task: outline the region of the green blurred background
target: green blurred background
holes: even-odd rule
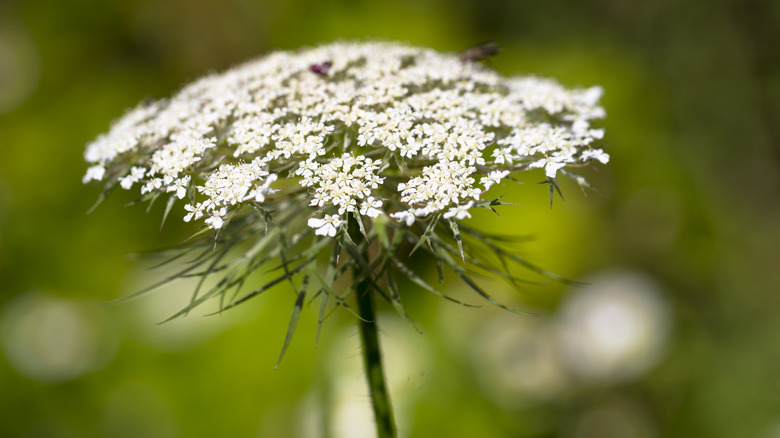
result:
[[[144,98],[168,96],[186,81],[277,49],[291,49],[344,38],[381,38],[452,51],[492,38],[505,48],[490,64],[503,74],[531,73],[555,77],[568,86],[604,86],[606,145],[613,161],[586,176],[608,196],[583,196],[575,184],[563,182],[565,200],[549,210],[542,174],[528,173],[522,186],[506,186],[507,198],[522,205],[502,210],[503,219],[476,214],[473,223],[537,237],[520,249],[526,258],[565,276],[589,281],[591,286],[575,289],[552,283],[518,293],[502,282],[485,283],[506,302],[529,304],[543,315],[527,319],[491,308],[463,309],[409,289],[404,298],[425,333],[420,336],[387,307],[380,320],[401,436],[580,437],[780,437],[780,171],[780,3],[767,0],[653,1],[484,1],[470,0],[342,1],[172,0],[160,1],[6,0],[0,4],[0,402],[0,437],[363,437],[372,435],[353,319],[339,311],[326,322],[319,349],[314,350],[315,309],[305,309],[295,339],[280,368],[273,370],[293,303],[284,287],[219,317],[195,316],[156,326],[188,298],[191,284],[178,284],[155,295],[113,308],[101,304],[144,287],[166,274],[126,255],[178,242],[192,229],[173,219],[158,233],[161,208],[124,207],[134,196],[118,192],[91,215],[84,214],[99,194],[97,187],[81,185],[83,145],[108,128],[110,121]],[[464,296],[454,281],[448,291]]]

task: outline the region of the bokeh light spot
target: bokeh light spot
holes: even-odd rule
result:
[[[479,330],[476,339],[470,345],[473,351],[471,356],[475,362],[476,378],[491,398],[508,408],[515,408],[519,404],[547,400],[560,394],[570,383],[567,374],[560,362],[553,332],[543,320],[526,318],[511,314],[502,314],[492,319]]]
[[[105,436],[117,438],[134,438],[138,437],[151,438],[172,438],[179,435],[179,426],[171,412],[170,407],[159,392],[154,387],[142,382],[129,382],[116,389],[110,396],[106,404],[103,421]]]
[[[31,292],[16,298],[2,311],[2,344],[3,350],[10,363],[19,373],[36,380],[53,382],[69,380],[83,375],[107,363],[115,352],[116,342],[96,305],[52,296],[36,292]]]
[[[0,18],[0,114],[10,112],[25,100],[36,87],[38,83],[39,69],[38,51],[24,28],[12,22]]]
[[[655,363],[659,357],[669,332],[669,311],[661,297],[660,288],[651,278],[636,273],[625,272],[606,274],[590,279],[589,286],[574,291],[562,306],[557,329],[564,362],[571,371],[583,377],[606,381],[618,381],[639,375]]]

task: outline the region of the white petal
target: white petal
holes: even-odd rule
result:
[[[88,168],[86,173],[82,179],[82,182],[86,184],[90,181],[95,180],[99,181],[103,178],[106,169],[102,165],[93,166]]]
[[[325,225],[326,221],[322,219],[316,218],[309,218],[308,221],[308,226],[312,228],[318,229],[322,227]]]
[[[565,163],[550,161],[545,167],[545,172],[548,178],[555,178],[557,173],[557,170],[562,168],[565,167]]]

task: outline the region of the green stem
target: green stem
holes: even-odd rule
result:
[[[373,294],[371,290],[371,278],[369,277],[359,283],[357,287],[359,312],[364,321],[358,321],[360,330],[364,365],[377,427],[377,438],[396,438],[396,429],[391,404],[382,363],[373,298]]]

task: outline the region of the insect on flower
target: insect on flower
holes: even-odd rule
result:
[[[477,62],[485,60],[500,53],[501,48],[496,42],[491,40],[470,47],[460,52],[459,56],[460,62]]]
[[[332,65],[332,61],[326,61],[319,64],[313,64],[310,66],[310,70],[314,73],[320,76],[325,76],[329,73],[328,72]]]

